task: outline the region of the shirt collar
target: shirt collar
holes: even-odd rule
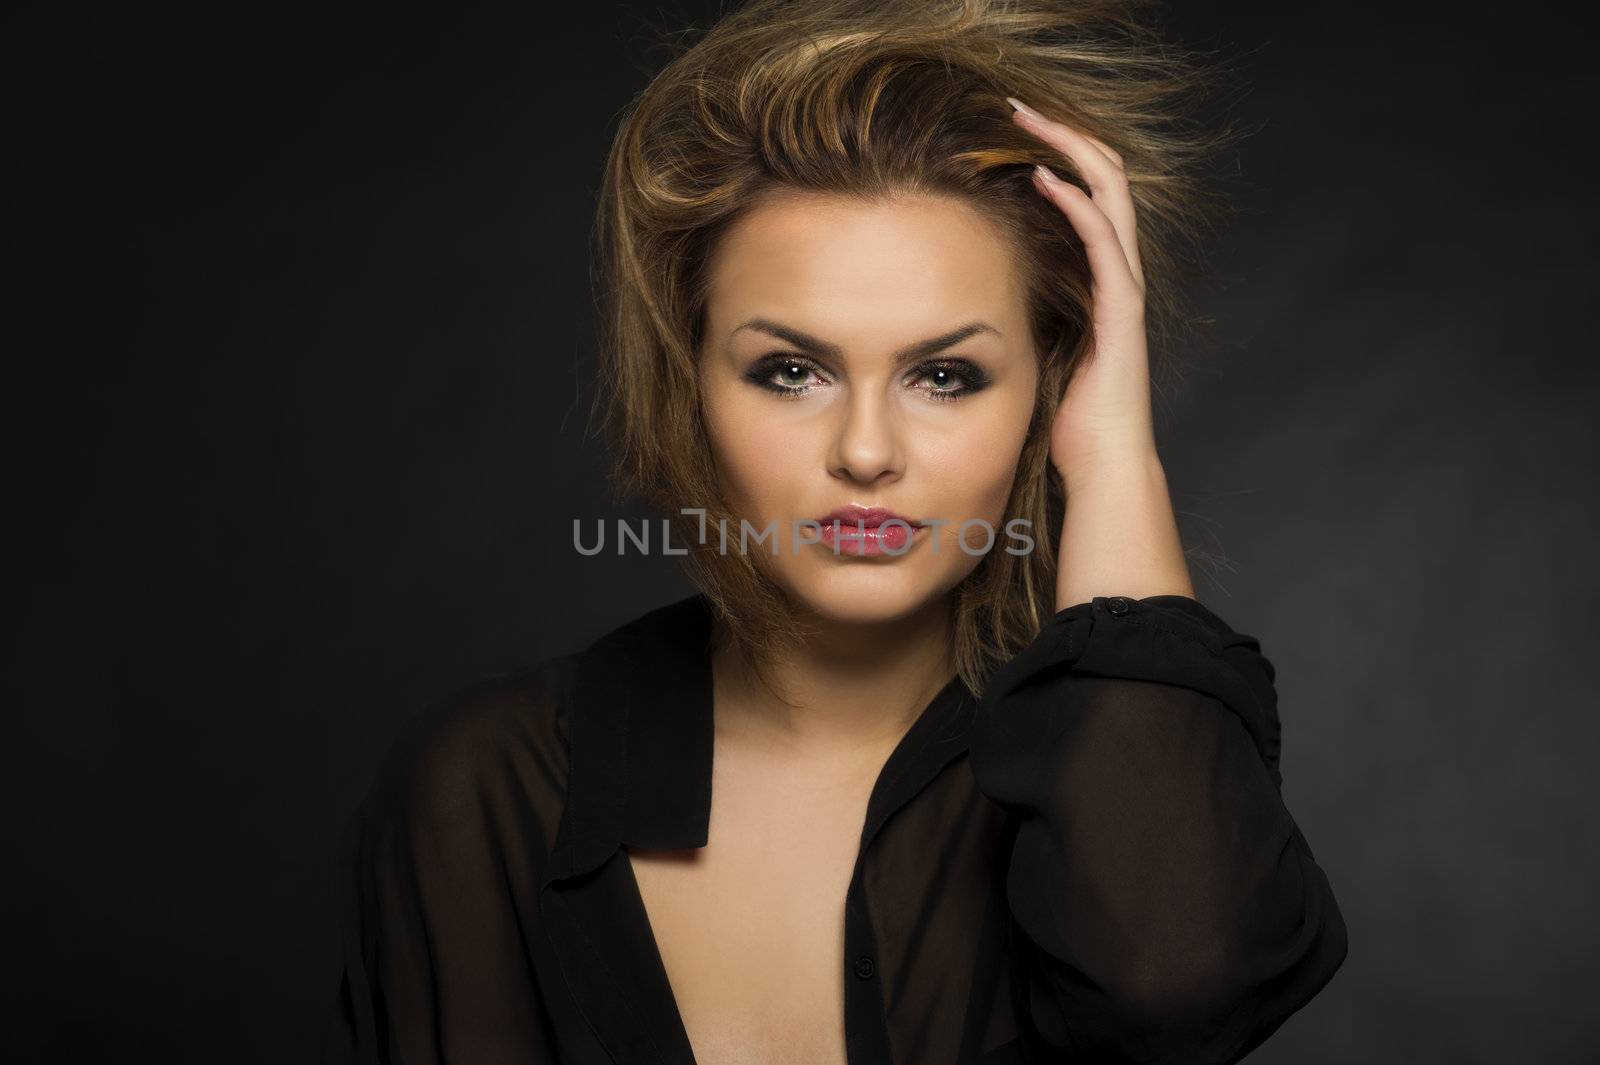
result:
[[[577,875],[597,868],[622,845],[655,849],[685,849],[706,846],[709,832],[714,734],[711,659],[713,606],[702,592],[650,611],[603,636],[578,655],[568,713],[569,773],[565,810],[545,881]],[[865,838],[947,762],[965,751],[977,701],[956,677],[933,699],[889,758],[869,804]]]

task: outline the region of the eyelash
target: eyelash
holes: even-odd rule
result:
[[[961,389],[925,389],[931,399],[938,402],[955,402],[982,390],[989,382],[988,375],[975,364],[963,359],[943,359],[920,364],[914,371],[918,380],[933,373],[944,372],[960,376],[966,383]],[[809,392],[814,386],[787,387],[773,383],[771,379],[779,370],[792,366],[803,367],[820,374],[825,372],[807,357],[774,352],[760,360],[745,374],[747,380],[786,399],[796,398]]]

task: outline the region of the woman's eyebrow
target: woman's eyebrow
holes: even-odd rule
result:
[[[842,355],[842,349],[838,346],[798,330],[764,318],[752,317],[733,329],[730,336],[746,329],[762,332],[793,345],[808,354],[838,358]],[[998,337],[1002,335],[998,329],[984,321],[973,321],[944,334],[915,343],[895,353],[891,361],[897,367],[932,355],[979,333],[991,333]]]

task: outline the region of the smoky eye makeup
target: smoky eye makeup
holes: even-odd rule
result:
[[[827,373],[812,360],[803,356],[780,353],[771,353],[757,359],[744,373],[745,380],[770,392],[787,397],[802,395],[812,390],[814,376],[826,379]]]
[[[904,379],[913,390],[925,392],[929,400],[937,402],[953,402],[980,392],[991,383],[990,375],[973,361],[958,357],[941,357],[923,361],[906,370]],[[757,359],[743,374],[745,381],[785,398],[799,398],[817,387],[816,378],[829,381],[829,373],[809,357],[792,353],[774,352]]]

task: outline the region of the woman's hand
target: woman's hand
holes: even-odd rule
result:
[[[1042,195],[1062,211],[1084,244],[1093,277],[1092,337],[1081,364],[1075,370],[1052,425],[1050,460],[1068,487],[1110,465],[1122,467],[1156,457],[1151,409],[1144,281],[1140,262],[1134,205],[1120,155],[1102,142],[1070,126],[1044,118],[1014,99],[1014,120],[1072,161],[1090,189],[1088,193],[1043,168],[1035,170],[1034,181]]]
[[[1058,557],[1057,610],[1083,602],[1097,595],[1143,597],[1160,594],[1193,595],[1153,431],[1143,275],[1139,257],[1134,205],[1119,154],[1100,141],[1065,124],[1046,119],[1011,97],[1016,121],[1075,164],[1090,192],[1037,169],[1033,178],[1041,194],[1060,209],[1084,243],[1092,273],[1092,340],[1067,386],[1052,425],[1050,459],[1063,484],[1068,506]]]

